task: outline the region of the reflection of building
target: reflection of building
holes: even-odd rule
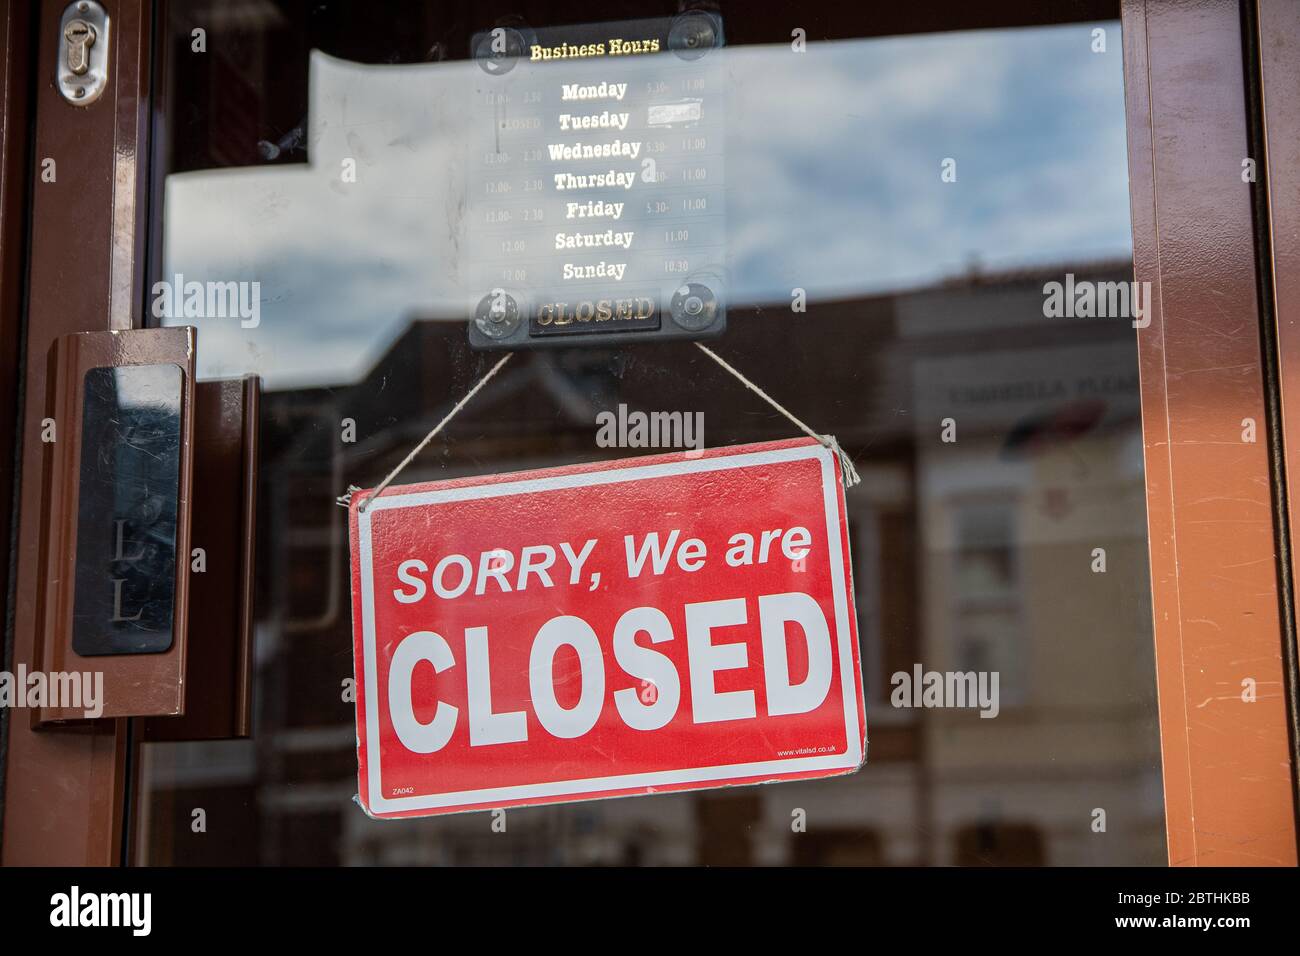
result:
[[[719,350],[818,428],[835,434],[857,462],[864,482],[848,494],[869,706],[869,763],[857,776],[835,780],[510,811],[507,834],[493,834],[487,813],[378,824],[351,805],[356,770],[352,707],[340,698],[352,670],[345,514],[333,501],[347,484],[372,485],[464,392],[486,366],[456,322],[415,321],[364,379],[353,385],[266,395],[261,513],[257,732],[254,742],[147,747],[152,858],[200,863],[228,849],[239,861],[279,863],[696,863],[1156,863],[1163,854],[1134,334],[1124,319],[1044,319],[1041,285],[1061,273],[1044,270],[1020,275],[979,276],[911,292],[811,305],[805,315],[774,308],[736,313]],[[604,458],[594,439],[596,412],[623,402],[633,408],[704,410],[705,440],[713,445],[786,436],[788,425],[687,344],[623,350],[520,354],[432,448],[403,474],[403,482]],[[896,710],[889,706],[890,675],[918,664],[938,670],[997,670],[1002,712],[988,721],[973,710]],[[185,807],[217,800],[260,845],[191,844]],[[1127,262],[1074,271],[1078,279],[1124,279]],[[338,441],[345,418],[355,420],[356,443]],[[792,814],[806,812],[807,833],[792,834]],[[1106,833],[1092,832],[1097,808],[1107,811]],[[1106,573],[1092,571],[1096,548],[1105,550]],[[954,420],[956,442],[942,441],[944,419]]]

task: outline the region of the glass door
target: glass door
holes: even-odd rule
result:
[[[655,61],[609,60],[610,82],[627,84],[626,100],[561,101],[572,64],[534,65],[536,86],[499,82],[474,47],[491,29],[580,38],[680,12],[657,3],[532,8],[529,17],[454,16],[422,5],[395,30],[396,10],[268,4],[245,17],[214,18],[208,3],[170,2],[160,26],[156,288],[231,281],[251,290],[245,313],[217,316],[161,306],[157,322],[198,325],[200,376],[263,376],[254,737],[249,741],[140,747],[139,863],[1152,864],[1165,860],[1144,486],[1132,252],[1120,22],[1005,23],[941,33],[878,33],[867,20],[819,11],[807,21],[726,4],[715,15],[722,41],[688,74]],[[711,346],[805,421],[836,435],[864,478],[848,497],[870,740],[867,766],[847,779],[511,811],[505,834],[484,813],[380,824],[357,809],[346,513],[334,503],[348,485],[371,486],[482,376],[493,356],[471,349],[465,303],[547,268],[550,235],[583,234],[582,223],[553,221],[560,182],[547,146],[579,139],[561,120],[619,124],[595,139],[643,144],[667,178],[627,190],[623,216],[583,199],[577,212],[645,235],[631,267],[672,280],[715,267],[726,279],[727,332]],[[708,446],[790,436],[790,426],[686,342],[521,352],[401,479],[415,481],[621,457],[598,442],[599,413],[623,408],[701,414]],[[640,158],[573,166],[638,169]],[[654,110],[699,113],[656,126]],[[1092,309],[1074,307],[1083,288],[1096,292]],[[620,258],[575,254],[577,264]]]
[[[195,326],[199,380],[261,377],[252,621],[251,734],[243,740],[162,741],[134,718],[42,731],[7,715],[3,858],[6,863],[333,865],[409,864],[1114,865],[1295,863],[1294,761],[1285,700],[1295,682],[1289,568],[1278,564],[1283,459],[1256,226],[1268,209],[1241,159],[1263,154],[1238,3],[1086,2],[927,5],[924,9],[624,0],[562,4],[109,1],[112,81],[95,103],[72,107],[51,83],[36,83],[30,155],[57,161],[58,185],[32,185],[8,670],[36,660],[47,353],[58,335],[89,330]],[[710,348],[815,431],[835,436],[863,479],[845,497],[869,742],[867,764],[847,777],[514,809],[379,822],[359,809],[348,516],[338,497],[379,482],[511,348],[515,356],[402,473],[401,484],[630,458],[680,447],[603,427],[636,412],[699,422],[690,444],[712,448],[798,436],[794,426],[692,344],[702,330]],[[634,326],[641,299],[662,303],[660,335],[570,333],[599,316]],[[31,34],[55,35],[66,4],[44,3]],[[58,47],[36,42],[37,77],[57,74]],[[68,293],[66,262],[81,263],[77,295]]]

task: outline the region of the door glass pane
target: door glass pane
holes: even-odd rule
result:
[[[807,24],[721,3],[722,34],[701,90],[654,56],[607,62],[608,78],[661,108],[665,132],[640,138],[663,149],[664,188],[627,190],[651,242],[626,257],[641,278],[672,284],[707,267],[721,278],[728,331],[711,345],[817,431],[836,434],[864,479],[847,494],[870,743],[867,765],[848,778],[513,810],[505,834],[483,813],[379,823],[357,808],[354,711],[343,690],[353,670],[346,514],[334,501],[349,485],[372,486],[467,392],[497,357],[470,348],[466,326],[486,288],[535,281],[537,221],[561,206],[545,153],[518,164],[533,119],[558,117],[557,102],[494,98],[493,77],[470,55],[475,33],[665,16],[664,4],[531,4],[528,23],[440,12],[439,6],[249,3],[174,2],[163,7],[157,129],[155,322],[198,325],[201,376],[261,375],[264,381],[256,617],[255,736],[249,741],[141,744],[137,856],[144,863],[371,864],[375,863],[1158,864],[1166,858],[1151,627],[1119,22],[1003,23],[939,33],[878,32],[870,16],[809,8]],[[792,426],[685,341],[522,351],[401,477],[404,483],[635,455],[597,446],[597,413],[618,408],[703,412],[708,446],[792,437]],[[974,706],[926,706],[933,675],[946,688],[970,674]],[[241,283],[223,315],[188,297],[189,283]],[[547,77],[591,77],[592,64],[559,62]],[[642,167],[600,159],[590,173]]]

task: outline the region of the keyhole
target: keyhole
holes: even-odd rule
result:
[[[89,50],[94,44],[96,40],[96,32],[91,25],[81,20],[71,20],[65,30],[65,39],[67,43],[67,64],[69,71],[75,75],[83,75],[89,70]]]

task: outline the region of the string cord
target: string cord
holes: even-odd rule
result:
[[[798,418],[760,387],[702,343],[696,342],[696,346],[748,389],[758,395],[802,431],[836,454],[840,463],[846,489],[860,483],[860,477],[851,459],[832,435],[820,435]],[[515,353],[507,353],[476,383],[379,484],[368,498],[360,504],[358,510],[363,512],[429,444],[442,430],[504,366]],[[345,507],[349,506],[352,494],[361,489],[350,485],[347,492],[336,500],[338,504]]]
[[[515,353],[511,352],[505,354],[452,408],[380,483],[369,497],[361,503],[358,510],[364,513],[371,501],[378,498],[391,483],[469,402],[500,370]],[[346,496],[350,502],[351,489]]]
[[[759,386],[702,343],[696,341],[696,346],[744,385],[763,399],[805,433],[836,454],[840,462],[846,488],[852,487],[860,482],[860,477],[851,459],[832,435],[820,435],[778,402]]]

